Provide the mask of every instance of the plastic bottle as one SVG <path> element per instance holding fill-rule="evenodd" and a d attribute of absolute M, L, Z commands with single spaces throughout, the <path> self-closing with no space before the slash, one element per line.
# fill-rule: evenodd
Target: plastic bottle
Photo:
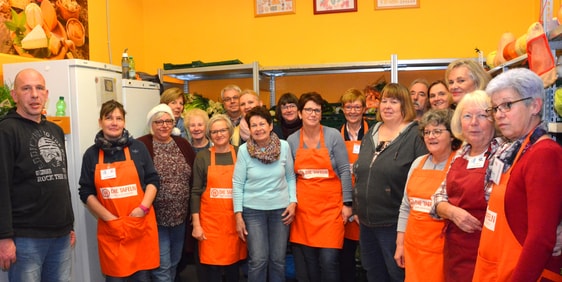
<path fill-rule="evenodd" d="M 129 56 L 129 79 L 134 79 L 136 78 L 136 74 L 135 63 L 133 56 Z"/>
<path fill-rule="evenodd" d="M 129 61 L 129 57 L 127 53 L 128 48 L 126 48 L 123 53 L 122 56 L 121 67 L 122 65 L 122 78 L 124 79 L 128 79 L 129 77 L 129 72 L 130 68 Z"/>
<path fill-rule="evenodd" d="M 56 104 L 56 116 L 65 116 L 66 104 L 63 96 L 60 96 L 59 99 Z"/>

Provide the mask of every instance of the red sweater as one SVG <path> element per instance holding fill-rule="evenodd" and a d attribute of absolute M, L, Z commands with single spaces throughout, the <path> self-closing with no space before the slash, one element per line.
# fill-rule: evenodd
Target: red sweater
<path fill-rule="evenodd" d="M 512 281 L 536 281 L 545 267 L 559 274 L 562 266 L 562 256 L 553 257 L 552 252 L 556 239 L 556 229 L 562 218 L 562 147 L 553 140 L 542 140 L 530 147 L 513 168 L 509 182 L 507 186 L 505 198 L 505 209 L 507 220 L 517 239 L 523 246 L 522 251 L 512 277 Z"/>

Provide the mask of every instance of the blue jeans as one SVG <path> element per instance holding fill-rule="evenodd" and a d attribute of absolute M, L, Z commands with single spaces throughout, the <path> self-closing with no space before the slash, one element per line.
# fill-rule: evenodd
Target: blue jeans
<path fill-rule="evenodd" d="M 16 263 L 12 264 L 9 270 L 9 282 L 37 282 L 41 281 L 45 282 L 64 281 L 66 282 L 71 280 L 71 257 L 70 236 L 66 235 L 58 238 L 33 238 L 15 237 L 14 241 L 16 248 Z"/>
<path fill-rule="evenodd" d="M 160 267 L 151 272 L 152 276 L 154 282 L 167 282 L 175 280 L 176 270 L 178 264 L 181 258 L 185 236 L 185 222 L 179 225 L 171 227 L 167 227 L 158 225 L 158 234 L 160 254 Z"/>
<path fill-rule="evenodd" d="M 285 209 L 267 210 L 258 210 L 247 208 L 243 208 L 243 216 L 248 233 L 247 238 L 248 258 L 248 281 L 267 281 L 272 282 L 285 281 L 285 261 L 289 231 L 289 226 L 283 224 L 281 215 Z"/>
<path fill-rule="evenodd" d="M 312 247 L 304 245 L 299 245 L 303 253 L 306 266 L 306 271 L 308 275 L 308 280 L 311 282 L 340 282 L 340 268 L 339 263 L 340 249 L 328 248 L 322 248 Z"/>
<path fill-rule="evenodd" d="M 360 246 L 362 266 L 366 271 L 368 281 L 404 281 L 405 275 L 404 270 L 397 265 L 394 259 L 394 255 L 396 248 L 396 225 L 385 227 L 368 227 L 362 224 L 360 226 Z"/>

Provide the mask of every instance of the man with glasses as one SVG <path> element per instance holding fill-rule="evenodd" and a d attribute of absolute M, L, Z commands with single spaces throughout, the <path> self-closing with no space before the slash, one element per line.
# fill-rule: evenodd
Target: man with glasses
<path fill-rule="evenodd" d="M 240 95 L 242 91 L 239 86 L 232 84 L 228 85 L 221 90 L 221 100 L 227 115 L 234 126 L 238 126 L 243 115 L 240 108 Z"/>

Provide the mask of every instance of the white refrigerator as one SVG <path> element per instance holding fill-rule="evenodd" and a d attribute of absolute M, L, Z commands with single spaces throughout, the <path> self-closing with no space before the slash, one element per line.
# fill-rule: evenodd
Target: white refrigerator
<path fill-rule="evenodd" d="M 100 268 L 97 247 L 97 224 L 95 219 L 80 200 L 78 192 L 78 182 L 80 175 L 83 154 L 87 148 L 93 144 L 95 135 L 100 129 L 98 125 L 99 111 L 104 101 L 114 99 L 124 104 L 126 113 L 126 127 L 135 138 L 142 136 L 146 131 L 146 115 L 150 109 L 159 103 L 160 96 L 159 85 L 151 82 L 121 79 L 121 67 L 108 64 L 76 59 L 68 60 L 53 60 L 37 62 L 7 64 L 3 65 L 4 82 L 13 84 L 14 77 L 21 69 L 32 68 L 42 73 L 46 81 L 46 87 L 49 91 L 49 97 L 46 108 L 48 116 L 54 116 L 56 111 L 56 103 L 60 96 L 64 97 L 66 104 L 66 115 L 70 120 L 70 133 L 65 135 L 68 164 L 68 176 L 72 197 L 72 204 L 74 211 L 77 242 L 73 252 L 72 281 L 104 281 Z M 4 272 L 0 276 L 0 282 L 7 281 L 7 276 Z"/>

